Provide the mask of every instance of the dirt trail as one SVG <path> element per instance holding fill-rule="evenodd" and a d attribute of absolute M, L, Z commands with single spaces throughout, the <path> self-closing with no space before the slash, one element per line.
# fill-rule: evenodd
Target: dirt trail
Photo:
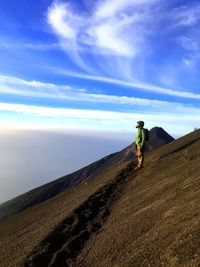
<path fill-rule="evenodd" d="M 57 226 L 34 250 L 29 256 L 24 264 L 25 267 L 30 266 L 44 267 L 72 266 L 79 253 L 83 248 L 87 240 L 95 233 L 100 230 L 103 225 L 106 221 L 111 211 L 113 205 L 120 196 L 124 186 L 132 170 L 132 166 L 128 165 L 126 168 L 119 172 L 113 180 L 99 189 L 69 215 L 57 225 Z"/>

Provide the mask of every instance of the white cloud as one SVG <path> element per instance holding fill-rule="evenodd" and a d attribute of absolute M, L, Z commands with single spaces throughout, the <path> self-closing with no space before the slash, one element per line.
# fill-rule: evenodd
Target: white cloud
<path fill-rule="evenodd" d="M 136 7 L 146 4 L 150 5 L 159 1 L 155 0 L 143 0 L 139 1 L 135 0 L 116 1 L 110 0 L 106 0 L 108 1 L 103 1 L 98 5 L 95 13 L 93 14 L 92 21 L 94 21 L 94 26 L 89 26 L 91 27 L 90 31 L 94 37 L 96 45 L 103 49 L 107 49 L 112 54 L 118 55 L 122 55 L 132 57 L 136 56 L 142 48 L 144 37 L 149 31 L 145 28 L 143 24 L 150 20 L 149 14 L 144 10 L 139 12 Z"/>
<path fill-rule="evenodd" d="M 76 37 L 77 31 L 77 20 L 79 20 L 78 17 L 73 18 L 72 12 L 70 9 L 70 8 L 69 4 L 59 3 L 59 4 L 55 2 L 49 9 L 48 16 L 48 21 L 51 26 L 52 24 L 52 27 L 56 33 L 57 33 L 61 36 L 68 39 L 72 39 Z M 73 22 L 74 20 L 75 24 L 73 26 Z"/>
<path fill-rule="evenodd" d="M 170 71 L 170 75 L 165 72 L 163 76 L 173 76 L 171 85 L 176 84 L 181 85 L 179 73 L 188 72 L 188 65 L 183 62 L 181 58 L 188 58 L 188 60 L 198 62 L 199 58 L 197 55 L 199 51 L 199 36 L 194 28 L 197 24 L 199 17 L 200 5 L 196 3 L 189 3 L 185 5 L 180 4 L 178 8 L 173 8 L 173 5 L 165 5 L 163 0 L 100 0 L 90 2 L 90 11 L 85 13 L 75 8 L 76 4 L 65 3 L 61 1 L 54 1 L 48 9 L 47 18 L 48 23 L 60 42 L 61 47 L 76 65 L 83 70 L 91 75 L 95 76 L 94 80 L 106 80 L 103 76 L 107 76 L 107 83 L 113 79 L 118 83 L 132 87 L 137 86 L 142 90 L 146 90 L 160 94 L 189 98 L 199 98 L 199 95 L 188 92 L 182 92 L 168 88 L 164 88 L 148 85 L 148 80 L 153 79 L 159 81 L 160 68 L 156 77 L 152 70 L 159 68 L 153 57 L 158 58 L 163 58 L 162 63 L 160 67 L 164 70 L 168 69 L 168 63 L 177 60 L 177 55 L 182 54 L 180 58 L 175 71 Z M 162 44 L 164 43 L 170 47 L 175 40 L 175 45 L 164 61 Z M 187 31 L 188 26 L 194 26 L 190 32 Z M 177 31 L 177 27 L 181 27 L 181 31 Z M 180 46 L 187 51 L 180 50 Z M 183 54 L 191 52 L 191 55 Z M 163 80 L 170 79 L 164 77 Z"/>
<path fill-rule="evenodd" d="M 103 23 L 97 26 L 90 30 L 90 32 L 92 32 L 95 39 L 95 44 L 101 48 L 107 50 L 103 53 L 107 53 L 128 56 L 133 56 L 137 53 L 137 49 L 133 47 L 130 43 L 128 43 L 124 35 L 123 39 L 122 36 L 123 26 L 119 22 L 115 20 L 111 20 L 103 24 Z"/>
<path fill-rule="evenodd" d="M 151 5 L 159 0 L 152 0 L 132 1 L 128 0 L 122 1 L 117 1 L 109 0 L 107 1 L 103 1 L 98 3 L 92 14 L 88 15 L 82 14 L 77 15 L 70 5 L 55 1 L 49 8 L 47 16 L 48 23 L 61 41 L 62 47 L 65 46 L 68 50 L 78 50 L 79 52 L 86 47 L 85 46 L 89 45 L 91 50 L 96 54 L 109 54 L 119 56 L 134 56 L 141 50 L 144 36 L 149 32 L 144 24 L 147 19 L 149 24 L 150 15 L 144 8 L 142 12 L 137 10 L 137 7 L 146 4 Z"/>
<path fill-rule="evenodd" d="M 193 67 L 194 63 L 192 60 L 185 58 L 182 59 L 184 66 L 187 66 L 185 67 L 189 68 Z"/>
<path fill-rule="evenodd" d="M 183 37 L 179 37 L 177 40 L 179 44 L 180 43 L 181 46 L 185 49 L 192 52 L 198 52 L 200 49 L 199 50 L 199 45 L 197 41 L 198 40 L 196 40 L 191 37 L 181 36 Z"/>
<path fill-rule="evenodd" d="M 28 81 L 14 77 L 0 75 L 0 93 L 12 95 L 19 95 L 28 97 L 32 97 L 48 99 L 75 101 L 77 103 L 83 102 L 94 103 L 107 103 L 119 105 L 128 105 L 136 107 L 139 106 L 143 106 L 147 108 L 159 108 L 159 110 L 165 109 L 170 106 L 174 104 L 181 106 L 183 106 L 179 103 L 173 103 L 166 101 L 162 101 L 153 99 L 149 99 L 134 97 L 100 94 L 89 93 L 84 89 L 76 89 L 66 85 L 59 85 L 50 83 L 46 83 L 38 81 Z M 74 74 L 75 75 L 80 78 L 91 79 L 102 81 L 110 83 L 117 84 L 134 88 L 139 88 L 143 90 L 170 95 L 175 95 L 181 97 L 200 99 L 200 95 L 187 92 L 182 92 L 150 85 L 149 84 L 131 83 L 119 80 L 109 79 L 108 78 Z M 73 76 L 73 72 L 71 75 Z"/>
<path fill-rule="evenodd" d="M 111 120 L 115 119 L 116 120 L 121 118 L 125 116 L 126 118 L 130 118 L 134 115 L 132 114 L 125 113 L 107 111 L 89 110 L 76 109 L 58 108 L 54 108 L 38 106 L 32 106 L 20 104 L 14 104 L 0 103 L 0 110 L 17 112 L 26 113 L 30 113 L 38 115 L 42 117 L 47 117 L 51 116 L 55 117 L 57 116 L 62 117 L 88 119 L 100 119 Z"/>
<path fill-rule="evenodd" d="M 59 89 L 58 88 L 66 90 L 70 90 L 70 87 L 65 85 L 63 86 L 55 85 L 55 84 L 38 81 L 33 80 L 31 81 L 24 80 L 19 78 L 10 76 L 0 75 L 0 83 L 1 87 L 5 85 L 12 85 L 27 86 L 37 88 L 55 89 Z"/>
<path fill-rule="evenodd" d="M 130 6 L 132 6 L 134 2 L 134 1 L 129 0 L 119 1 L 108 0 L 100 2 L 96 9 L 95 16 L 100 19 L 105 19 L 112 17 L 116 15 L 121 11 L 123 11 Z"/>
<path fill-rule="evenodd" d="M 87 18 L 82 17 L 76 14 L 72 9 L 69 3 L 55 1 L 48 7 L 47 18 L 47 22 L 50 26 L 53 31 L 57 36 L 59 40 L 60 46 L 77 65 L 86 70 L 91 72 L 92 70 L 85 62 L 83 58 L 81 57 L 80 52 L 83 48 L 80 44 L 85 39 L 84 35 L 86 34 L 84 30 L 87 24 Z"/>
<path fill-rule="evenodd" d="M 180 6 L 176 8 L 173 10 L 172 11 L 170 15 L 175 24 L 173 25 L 178 26 L 184 26 L 188 27 L 193 26 L 198 24 L 200 20 L 200 4 L 196 2 L 194 3 L 191 1 L 189 4 Z"/>
<path fill-rule="evenodd" d="M 61 74 L 67 75 L 84 79 L 100 81 L 124 86 L 136 89 L 141 89 L 145 91 L 153 92 L 159 94 L 174 96 L 180 97 L 181 98 L 200 99 L 200 94 L 196 94 L 191 92 L 183 91 L 179 91 L 174 89 L 161 87 L 150 84 L 145 83 L 141 82 L 131 82 L 118 79 L 109 78 L 105 77 L 91 75 L 83 74 L 78 73 L 68 72 L 61 70 L 51 69 Z"/>
<path fill-rule="evenodd" d="M 118 0 L 105 0 L 107 1 L 102 1 L 98 6 L 96 10 L 95 14 L 97 18 L 109 18 L 114 16 L 112 15 L 116 15 L 120 12 L 127 11 L 127 9 L 135 7 L 140 5 L 149 5 L 159 1 L 157 0 L 122 0 L 124 1 Z"/>
<path fill-rule="evenodd" d="M 31 43 L 19 41 L 20 42 L 13 40 L 0 40 L 0 48 L 11 49 L 9 50 L 14 49 L 20 50 L 23 49 L 28 49 L 41 51 L 56 50 L 60 50 L 60 45 L 57 43 Z"/>
<path fill-rule="evenodd" d="M 195 127 L 197 127 L 199 123 L 200 109 L 175 107 L 177 105 L 171 105 L 171 109 L 167 112 L 158 113 L 150 112 L 148 114 L 141 112 L 126 113 L 120 112 L 103 111 L 95 110 L 70 109 L 64 108 L 54 108 L 39 106 L 33 106 L 17 104 L 0 103 L 0 110 L 6 112 L 11 112 L 16 114 L 13 120 L 8 119 L 4 114 L 5 119 L 1 119 L 0 127 L 11 127 L 21 128 L 19 127 L 28 128 L 56 128 L 65 129 L 91 129 L 103 131 L 107 131 L 132 132 L 136 121 L 140 119 L 144 120 L 148 128 L 156 126 L 160 126 L 166 129 L 166 130 L 177 134 L 189 132 Z M 26 116 L 26 120 L 23 122 L 22 115 Z M 175 117 L 174 114 L 175 110 L 177 112 Z"/>

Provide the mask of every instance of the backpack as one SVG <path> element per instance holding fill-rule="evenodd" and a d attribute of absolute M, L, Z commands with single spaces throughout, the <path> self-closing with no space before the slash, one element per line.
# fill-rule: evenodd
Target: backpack
<path fill-rule="evenodd" d="M 143 128 L 145 138 L 145 142 L 148 142 L 149 140 L 149 133 L 148 129 Z"/>

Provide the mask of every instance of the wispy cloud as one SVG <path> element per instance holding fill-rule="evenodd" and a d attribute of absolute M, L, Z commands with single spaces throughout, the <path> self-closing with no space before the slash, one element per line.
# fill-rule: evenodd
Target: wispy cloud
<path fill-rule="evenodd" d="M 174 21 L 174 26 L 183 26 L 190 27 L 196 25 L 198 25 L 200 21 L 200 5 L 198 1 L 192 1 L 188 3 L 181 5 L 180 6 L 173 9 L 170 15 L 172 20 Z"/>
<path fill-rule="evenodd" d="M 47 19 L 50 26 L 60 39 L 62 44 L 73 45 L 67 49 L 77 49 L 80 51 L 86 47 L 89 46 L 95 54 L 109 54 L 119 56 L 133 56 L 137 53 L 144 41 L 144 36 L 150 32 L 145 26 L 146 22 L 151 23 L 149 10 L 148 12 L 143 8 L 141 9 L 142 5 L 148 5 L 148 8 L 161 0 L 153 0 L 131 1 L 129 0 L 121 1 L 106 0 L 108 1 L 101 1 L 95 4 L 94 3 L 93 13 L 87 16 L 84 14 L 77 14 L 72 8 L 69 3 L 54 1 L 48 10 Z"/>
<path fill-rule="evenodd" d="M 14 84 L 12 85 L 27 86 L 37 88 L 55 89 L 59 88 L 62 89 L 66 90 L 70 90 L 70 87 L 65 85 L 63 86 L 59 86 L 52 83 L 48 83 L 39 81 L 34 81 L 36 80 L 29 81 L 15 77 L 10 76 L 0 75 L 0 82 L 1 86 L 5 84 L 8 85 Z"/>
<path fill-rule="evenodd" d="M 144 5 L 144 4 L 149 5 L 156 3 L 159 0 L 129 0 L 119 1 L 111 0 L 107 0 L 105 1 L 99 2 L 99 4 L 97 6 L 95 14 L 96 14 L 96 17 L 101 18 L 106 18 L 113 17 L 113 15 L 118 15 L 119 12 L 123 11 L 127 11 L 127 9 L 134 8 Z"/>
<path fill-rule="evenodd" d="M 122 56 L 134 57 L 143 50 L 145 37 L 146 37 L 152 32 L 149 27 L 148 30 L 145 25 L 148 23 L 152 26 L 151 12 L 151 8 L 155 3 L 162 2 L 158 0 L 143 0 L 139 1 L 135 0 L 131 1 L 131 0 L 120 1 L 106 0 L 108 1 L 103 1 L 98 4 L 94 13 L 92 19 L 95 23 L 94 27 L 90 25 L 88 31 L 92 36 L 94 40 L 94 45 L 98 46 L 101 50 L 104 50 L 103 53 L 106 53 L 106 48 L 112 54 Z M 148 12 L 144 7 L 144 6 L 148 7 Z"/>
<path fill-rule="evenodd" d="M 107 71 L 104 63 L 107 62 L 106 56 L 119 57 L 125 57 L 127 61 L 135 57 L 147 47 L 147 43 L 145 41 L 145 37 L 152 33 L 147 24 L 150 26 L 153 22 L 151 18 L 151 13 L 149 10 L 152 5 L 162 0 L 152 0 L 132 1 L 128 0 L 122 1 L 115 1 L 110 0 L 106 1 L 100 1 L 93 4 L 93 12 L 89 14 L 81 13 L 78 14 L 74 8 L 68 3 L 54 1 L 48 10 L 47 19 L 49 25 L 60 41 L 61 46 L 74 61 L 78 65 L 90 73 L 101 72 L 102 70 Z M 88 53 L 94 57 L 93 61 L 97 62 L 98 69 L 94 67 L 91 61 L 85 60 L 84 53 Z M 114 67 L 121 69 L 121 75 L 127 76 L 118 63 L 119 66 Z M 148 5 L 148 10 L 143 8 L 143 4 Z M 129 61 L 126 65 L 129 65 L 129 73 L 131 64 Z"/>
<path fill-rule="evenodd" d="M 191 92 L 183 91 L 179 91 L 175 89 L 171 88 L 166 88 L 153 85 L 142 82 L 131 82 L 123 80 L 110 78 L 99 76 L 85 74 L 69 72 L 52 68 L 52 70 L 58 73 L 74 77 L 91 80 L 104 82 L 119 85 L 128 87 L 136 89 L 140 89 L 145 91 L 152 92 L 159 94 L 167 95 L 172 96 L 176 96 L 181 98 L 200 99 L 200 94 L 196 94 Z"/>
<path fill-rule="evenodd" d="M 92 70 L 85 62 L 83 58 L 81 57 L 80 53 L 80 49 L 84 49 L 79 44 L 79 40 L 83 39 L 83 30 L 86 26 L 87 19 L 76 14 L 72 9 L 69 3 L 54 1 L 48 9 L 47 17 L 47 21 L 53 31 L 57 36 L 59 40 L 61 48 L 75 61 L 77 65 L 81 66 L 84 69 L 90 71 Z"/>
<path fill-rule="evenodd" d="M 107 103 L 119 105 L 128 105 L 136 107 L 143 106 L 149 108 L 159 108 L 160 111 L 164 109 L 170 108 L 175 105 L 177 106 L 183 106 L 179 103 L 158 100 L 127 96 L 126 95 L 122 96 L 109 94 L 96 94 L 91 92 L 87 92 L 85 88 L 79 89 L 73 88 L 67 85 L 60 85 L 49 83 L 42 82 L 38 81 L 27 81 L 19 78 L 0 75 L 0 93 L 12 95 L 16 95 L 30 97 L 42 98 L 47 99 L 64 100 L 73 101 L 77 103 L 85 102 L 90 103 Z M 181 97 L 200 99 L 200 95 L 187 92 L 181 92 L 169 89 L 162 88 L 150 85 L 129 83 L 124 81 L 110 79 L 102 77 L 91 77 L 87 75 L 85 76 L 80 75 L 79 78 L 92 79 L 106 82 L 140 89 L 158 93 L 180 96 Z"/>
<path fill-rule="evenodd" d="M 199 53 L 199 39 L 198 27 L 200 4 L 196 1 L 183 4 L 166 3 L 162 0 L 109 0 L 89 1 L 90 9 L 80 8 L 80 3 L 74 1 L 54 0 L 46 11 L 46 22 L 50 30 L 48 34 L 53 33 L 57 38 L 59 45 L 69 58 L 64 63 L 64 55 L 51 51 L 52 59 L 47 58 L 50 53 L 45 54 L 43 64 L 55 63 L 55 68 L 40 68 L 41 72 L 38 76 L 46 78 L 53 73 L 51 81 L 56 77 L 56 82 L 51 83 L 34 80 L 24 80 L 16 77 L 0 76 L 0 93 L 4 94 L 26 96 L 30 104 L 32 98 L 43 98 L 38 102 L 48 105 L 53 102 L 48 99 L 55 99 L 57 105 L 86 107 L 90 104 L 97 109 L 121 110 L 125 111 L 130 110 L 155 113 L 156 109 L 163 113 L 172 109 L 179 115 L 179 111 L 191 110 L 198 113 L 198 108 L 192 109 L 193 106 L 199 107 L 198 102 L 200 95 L 197 89 L 198 79 L 194 80 L 194 61 Z M 36 49 L 41 50 L 58 48 L 57 43 L 49 44 L 39 43 L 35 44 L 30 41 L 22 45 L 28 49 Z M 59 77 L 63 84 L 56 84 Z M 20 97 L 12 100 L 16 102 L 20 99 L 25 99 Z M 37 52 L 29 58 L 34 58 Z M 58 67 L 59 62 L 63 69 Z M 68 81 L 71 85 L 66 85 Z M 76 84 L 75 88 L 72 84 Z"/>
<path fill-rule="evenodd" d="M 16 40 L 11 38 L 5 37 L 0 36 L 0 48 L 6 49 L 27 50 L 25 49 L 30 50 L 43 51 L 56 50 L 60 50 L 60 44 L 58 43 L 54 43 L 36 42 L 26 42 L 22 40 Z"/>
<path fill-rule="evenodd" d="M 37 50 L 43 51 L 52 50 L 59 50 L 60 48 L 59 44 L 57 43 L 22 43 L 21 42 L 20 47 L 27 49 L 26 48 L 28 49 Z"/>
<path fill-rule="evenodd" d="M 191 37 L 181 36 L 182 37 L 178 38 L 178 41 L 183 48 L 192 52 L 196 52 L 199 51 L 199 45 L 196 40 L 192 39 Z"/>
<path fill-rule="evenodd" d="M 77 109 L 63 108 L 57 108 L 42 106 L 38 106 L 19 104 L 0 103 L 0 111 L 16 114 L 13 119 L 7 121 L 7 116 L 1 117 L 1 125 L 4 127 L 28 128 L 26 127 L 35 128 L 67 128 L 86 129 L 127 131 L 132 132 L 132 121 L 138 120 L 138 118 L 143 119 L 149 123 L 149 128 L 159 124 L 165 127 L 173 127 L 179 131 L 185 132 L 187 128 L 196 127 L 200 113 L 200 109 L 186 105 L 180 103 L 133 97 L 90 93 L 82 91 L 74 89 L 68 86 L 42 82 L 38 81 L 28 81 L 14 77 L 4 76 L 0 75 L 0 88 L 1 93 L 12 95 L 22 95 L 30 98 L 34 97 L 46 99 L 64 100 L 77 103 L 85 102 L 90 103 L 107 103 L 111 105 L 122 105 L 124 112 L 110 111 L 94 109 L 85 110 L 84 108 Z M 125 110 L 133 110 L 133 112 L 125 112 Z M 159 109 L 159 115 L 157 112 Z"/>
<path fill-rule="evenodd" d="M 48 16 L 48 21 L 49 23 L 57 34 L 61 37 L 68 39 L 75 39 L 78 31 L 78 29 L 81 25 L 77 22 L 82 22 L 82 19 L 77 16 L 72 16 L 75 14 L 73 14 L 69 4 L 67 3 L 59 3 L 54 1 L 52 5 L 52 6 L 49 7 Z"/>
<path fill-rule="evenodd" d="M 93 129 L 105 131 L 119 131 L 132 132 L 134 128 L 134 123 L 139 119 L 143 119 L 149 128 L 153 127 L 156 125 L 163 127 L 167 130 L 173 130 L 176 134 L 185 132 L 186 131 L 191 131 L 193 128 L 198 126 L 200 113 L 199 109 L 186 108 L 179 109 L 179 111 L 175 117 L 173 111 L 166 113 L 147 113 L 149 114 L 138 112 L 131 113 L 91 110 L 74 109 L 60 108 L 54 108 L 39 106 L 33 106 L 17 104 L 0 103 L 0 111 L 9 112 L 20 114 L 20 118 L 23 122 L 22 124 L 24 128 L 30 127 L 31 128 L 48 128 L 49 126 L 52 128 L 56 127 L 68 129 L 72 128 L 83 129 Z M 8 126 L 8 122 L 4 120 L 1 120 L 0 126 Z M 20 120 L 16 120 L 17 126 L 12 123 L 12 127 L 20 127 Z M 26 121 L 22 120 L 23 115 L 27 114 Z M 193 115 L 195 111 L 196 117 Z M 48 123 L 50 119 L 50 125 Z"/>
<path fill-rule="evenodd" d="M 199 20 L 200 3 L 192 2 L 174 8 L 174 5 L 165 5 L 163 0 L 126 0 L 122 1 L 106 0 L 91 3 L 90 12 L 82 12 L 76 9 L 76 4 L 72 4 L 60 1 L 54 1 L 49 7 L 47 14 L 47 21 L 51 29 L 58 38 L 62 48 L 77 66 L 81 67 L 84 71 L 95 76 L 103 76 L 133 83 L 139 81 L 146 83 L 153 78 L 159 82 L 159 67 L 167 70 L 166 62 L 172 62 L 176 61 L 176 70 L 173 75 L 175 80 L 179 80 L 179 69 L 181 73 L 187 72 L 183 58 L 193 61 L 197 59 L 197 55 L 192 57 L 187 54 L 189 49 L 197 54 L 199 45 L 196 26 Z M 181 97 L 180 93 L 170 89 L 164 90 L 154 87 L 150 89 L 162 93 Z M 183 92 L 182 97 L 194 98 L 195 94 Z M 158 57 L 162 58 L 162 65 L 158 67 L 154 60 Z M 165 48 L 162 47 L 163 43 L 169 47 L 167 54 L 168 59 L 165 60 Z M 182 48 L 188 51 L 182 52 L 182 57 L 178 58 L 177 56 Z M 158 73 L 152 73 L 152 69 L 157 69 Z M 188 32 L 188 27 L 193 27 L 192 31 Z M 169 73 L 162 73 L 167 77 Z M 147 87 L 145 84 L 139 88 Z"/>
<path fill-rule="evenodd" d="M 171 23 L 171 27 L 172 26 L 179 29 L 179 33 L 176 39 L 181 48 L 185 50 L 185 54 L 183 56 L 183 61 L 184 65 L 190 68 L 196 65 L 194 64 L 199 61 L 200 57 L 199 55 L 200 49 L 199 50 L 200 44 L 200 33 L 199 29 L 200 17 L 200 3 L 197 1 L 191 1 L 189 2 L 181 5 L 173 9 L 169 15 L 168 15 L 170 19 Z"/>

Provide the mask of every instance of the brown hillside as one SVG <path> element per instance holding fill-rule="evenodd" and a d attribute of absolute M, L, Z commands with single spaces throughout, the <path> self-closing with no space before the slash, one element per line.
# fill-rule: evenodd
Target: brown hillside
<path fill-rule="evenodd" d="M 200 131 L 196 131 L 150 154 L 147 161 L 144 169 L 136 173 L 132 173 L 129 177 L 120 199 L 113 207 L 112 212 L 107 222 L 102 228 L 99 234 L 92 237 L 78 257 L 76 266 L 138 266 L 200 266 L 200 161 Z"/>
<path fill-rule="evenodd" d="M 85 181 L 47 201 L 29 209 L 0 223 L 0 266 L 88 266 L 123 266 L 200 266 L 200 260 L 200 170 L 200 131 L 198 130 L 147 154 L 144 169 L 134 172 L 130 165 L 124 163 L 106 171 L 96 178 Z"/>
<path fill-rule="evenodd" d="M 73 173 L 66 175 L 32 190 L 16 197 L 4 203 L 0 204 L 0 220 L 11 216 L 43 202 L 59 194 L 68 188 L 72 187 L 85 180 L 94 179 L 94 177 L 99 176 L 104 173 L 108 169 L 113 169 L 122 163 L 127 162 L 134 157 L 134 143 L 133 143 L 121 151 L 114 153 L 103 158 Z M 175 139 L 160 127 L 153 127 L 149 132 L 150 139 L 146 147 L 146 151 L 150 151 L 155 149 L 174 140 Z"/>

